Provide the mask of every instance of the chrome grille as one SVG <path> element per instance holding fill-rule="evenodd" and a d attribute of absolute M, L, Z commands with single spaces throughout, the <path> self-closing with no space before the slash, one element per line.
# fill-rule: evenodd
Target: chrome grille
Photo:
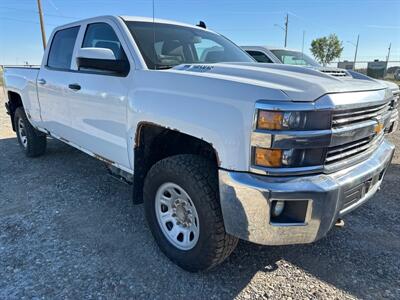
<path fill-rule="evenodd" d="M 332 124 L 333 128 L 341 127 L 342 126 L 362 122 L 367 120 L 372 119 L 385 113 L 390 110 L 390 102 L 388 102 L 383 104 L 361 108 L 347 110 L 343 110 L 337 111 L 333 114 L 332 120 Z"/>
<path fill-rule="evenodd" d="M 328 148 L 325 161 L 327 165 L 332 164 L 345 159 L 359 155 L 368 150 L 372 150 L 383 141 L 384 135 L 382 132 L 381 134 L 368 137 L 355 141 L 345 144 Z"/>
<path fill-rule="evenodd" d="M 396 109 L 398 107 L 398 103 L 400 98 L 400 90 L 398 90 L 393 92 L 393 99 L 390 104 L 391 108 L 392 109 Z"/>

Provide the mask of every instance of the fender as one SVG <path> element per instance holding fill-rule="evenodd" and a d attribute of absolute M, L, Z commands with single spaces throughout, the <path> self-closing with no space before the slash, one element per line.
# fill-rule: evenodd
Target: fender
<path fill-rule="evenodd" d="M 133 150 L 135 146 L 135 136 L 139 125 L 144 122 L 153 124 L 184 133 L 202 140 L 212 145 L 219 158 L 220 168 L 241 171 L 247 171 L 249 167 L 250 149 L 250 134 L 252 130 L 255 107 L 255 102 L 259 99 L 265 99 L 288 100 L 287 96 L 281 92 L 234 81 L 221 79 L 209 78 L 186 72 L 173 71 L 155 72 L 151 70 L 137 70 L 134 78 L 133 87 L 128 96 L 127 122 L 129 139 L 128 149 L 132 149 L 129 154 L 132 167 L 133 167 Z"/>

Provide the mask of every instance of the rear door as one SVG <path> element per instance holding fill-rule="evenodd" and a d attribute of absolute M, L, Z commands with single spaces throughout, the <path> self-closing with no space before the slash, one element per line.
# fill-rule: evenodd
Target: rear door
<path fill-rule="evenodd" d="M 127 145 L 128 140 L 127 123 L 127 114 L 128 92 L 132 84 L 132 77 L 134 72 L 133 59 L 127 56 L 127 46 L 116 24 L 110 20 L 82 25 L 82 31 L 78 40 L 78 44 L 75 54 L 81 48 L 90 47 L 111 49 L 117 59 L 129 60 L 130 70 L 127 75 L 120 75 L 93 69 L 79 70 L 75 63 L 73 76 L 69 78 L 68 84 L 79 88 L 70 91 L 68 99 L 70 111 L 72 128 L 70 140 L 74 143 L 109 161 L 117 163 L 121 166 L 130 169 Z"/>
<path fill-rule="evenodd" d="M 68 85 L 73 79 L 73 74 L 71 70 L 72 57 L 80 26 L 75 26 L 59 30 L 54 33 L 48 52 L 44 57 L 45 59 L 39 72 L 37 79 L 38 94 L 40 105 L 41 116 L 43 123 L 41 126 L 57 136 L 67 138 L 69 134 L 71 122 L 68 101 L 69 90 Z"/>

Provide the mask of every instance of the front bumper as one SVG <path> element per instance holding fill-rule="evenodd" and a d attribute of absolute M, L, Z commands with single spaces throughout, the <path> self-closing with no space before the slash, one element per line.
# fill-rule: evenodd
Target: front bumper
<path fill-rule="evenodd" d="M 295 177 L 271 177 L 246 173 L 221 170 L 219 172 L 221 205 L 226 231 L 233 236 L 259 244 L 270 245 L 280 245 L 306 243 L 310 243 L 319 239 L 326 235 L 338 218 L 358 207 L 372 197 L 379 188 L 384 174 L 391 161 L 394 151 L 394 146 L 385 139 L 372 155 L 366 160 L 361 163 L 335 173 Z M 271 204 L 278 200 L 287 201 L 289 207 L 304 207 L 302 221 L 275 222 L 271 216 Z M 297 203 L 301 206 L 292 205 Z"/>

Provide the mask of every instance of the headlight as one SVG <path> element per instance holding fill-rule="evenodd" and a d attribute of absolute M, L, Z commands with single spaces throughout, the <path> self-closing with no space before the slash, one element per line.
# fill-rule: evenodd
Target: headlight
<path fill-rule="evenodd" d="M 251 165 L 255 167 L 272 169 L 275 168 L 292 168 L 313 167 L 322 166 L 324 163 L 329 139 L 325 137 L 331 133 L 332 115 L 332 111 L 327 109 L 317 109 L 313 110 L 313 104 L 308 104 L 306 110 L 286 111 L 273 108 L 269 109 L 262 107 L 257 109 L 255 116 L 255 120 L 254 131 L 252 135 L 251 148 Z M 320 147 L 311 142 L 314 140 L 325 145 Z M 320 141 L 316 139 L 320 134 L 323 138 Z M 301 108 L 305 106 L 295 105 L 293 106 Z"/>
<path fill-rule="evenodd" d="M 313 166 L 322 165 L 324 161 L 325 157 L 325 150 L 320 148 L 312 149 L 271 149 L 258 147 L 254 147 L 254 156 L 254 165 L 264 167 L 274 168 L 281 167 L 298 167 Z"/>
<path fill-rule="evenodd" d="M 260 110 L 258 114 L 257 127 L 259 129 L 277 130 L 282 129 L 283 113 L 279 112 L 274 112 L 270 111 Z"/>
<path fill-rule="evenodd" d="M 326 111 L 306 111 L 287 112 L 275 111 L 259 110 L 257 117 L 257 129 L 266 130 L 316 130 L 329 129 L 331 125 L 331 116 L 330 112 Z"/>

